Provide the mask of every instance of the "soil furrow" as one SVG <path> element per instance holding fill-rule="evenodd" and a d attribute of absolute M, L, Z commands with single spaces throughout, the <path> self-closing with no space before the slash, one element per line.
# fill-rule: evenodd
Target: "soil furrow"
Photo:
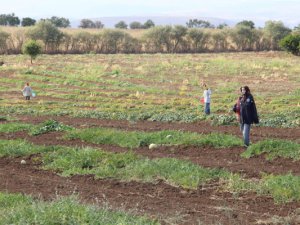
<path fill-rule="evenodd" d="M 249 193 L 235 197 L 230 193 L 219 191 L 217 186 L 215 189 L 205 189 L 205 186 L 196 190 L 187 190 L 170 186 L 163 182 L 159 182 L 155 184 L 134 182 L 125 182 L 107 179 L 96 179 L 92 176 L 75 176 L 68 178 L 61 177 L 50 171 L 41 170 L 28 159 L 26 164 L 20 164 L 20 158 L 0 158 L 0 191 L 13 193 L 18 192 L 30 195 L 47 200 L 51 200 L 58 196 L 65 196 L 73 194 L 78 194 L 83 202 L 99 205 L 108 204 L 114 208 L 123 209 L 142 215 L 146 214 L 152 217 L 161 219 L 163 223 L 194 224 L 200 222 L 206 224 L 253 224 L 260 219 L 268 219 L 270 215 L 287 216 L 297 208 L 300 207 L 300 203 L 290 203 L 283 205 L 276 205 L 271 198 L 258 196 L 253 193 Z"/>
<path fill-rule="evenodd" d="M 285 174 L 290 172 L 295 175 L 300 175 L 299 161 L 294 161 L 290 159 L 281 158 L 277 158 L 271 161 L 265 159 L 265 155 L 256 156 L 249 159 L 242 158 L 240 155 L 245 149 L 243 147 L 225 148 L 218 149 L 207 146 L 203 147 L 191 146 L 162 146 L 153 150 L 149 150 L 148 147 L 142 147 L 131 150 L 137 154 L 151 158 L 160 158 L 167 157 L 190 161 L 198 165 L 209 168 L 223 168 L 229 171 L 242 174 L 249 178 L 259 178 L 262 173 L 275 174 Z M 129 149 L 111 145 L 96 144 L 84 142 L 78 139 L 72 140 L 66 140 L 62 139 L 63 133 L 59 132 L 52 132 L 36 136 L 30 136 L 25 132 L 17 132 L 15 133 L 0 133 L 0 139 L 25 139 L 30 142 L 37 145 L 56 145 L 84 147 L 88 146 L 112 152 L 127 152 Z"/>

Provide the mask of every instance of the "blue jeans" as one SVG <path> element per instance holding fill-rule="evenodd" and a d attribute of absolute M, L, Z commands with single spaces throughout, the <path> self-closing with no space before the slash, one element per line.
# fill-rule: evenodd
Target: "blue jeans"
<path fill-rule="evenodd" d="M 240 124 L 240 128 L 241 130 L 243 135 L 244 145 L 249 146 L 250 142 L 250 129 L 251 125 L 249 124 L 242 123 Z"/>
<path fill-rule="evenodd" d="M 205 114 L 209 115 L 210 113 L 210 103 L 205 103 L 205 109 L 204 110 Z"/>

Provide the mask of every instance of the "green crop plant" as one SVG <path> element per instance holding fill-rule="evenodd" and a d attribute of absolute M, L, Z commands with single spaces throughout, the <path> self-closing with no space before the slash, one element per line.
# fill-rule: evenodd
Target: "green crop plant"
<path fill-rule="evenodd" d="M 55 147 L 51 147 L 39 146 L 31 144 L 26 141 L 22 140 L 0 140 L 0 157 L 13 157 L 24 156 L 28 156 L 32 154 L 35 154 L 44 152 L 53 151 L 55 150 Z"/>
<path fill-rule="evenodd" d="M 284 175 L 262 174 L 262 176 L 259 180 L 257 179 L 246 179 L 237 174 L 230 174 L 228 178 L 225 181 L 223 186 L 224 190 L 226 190 L 236 194 L 237 195 L 241 193 L 250 192 L 255 192 L 261 196 L 269 196 L 273 198 L 276 204 L 284 204 L 295 201 L 298 202 L 300 201 L 300 191 L 299 187 L 300 183 L 300 177 L 289 174 Z"/>
<path fill-rule="evenodd" d="M 186 161 L 168 158 L 150 160 L 136 155 L 130 152 L 122 153 L 110 153 L 95 149 L 89 148 L 73 148 L 61 147 L 59 150 L 50 152 L 44 154 L 42 160 L 44 169 L 57 171 L 64 176 L 69 176 L 79 174 L 92 174 L 99 178 L 113 178 L 130 181 L 133 180 L 137 180 L 143 182 L 155 182 L 159 179 L 163 179 L 165 182 L 175 186 L 179 186 L 190 189 L 197 189 L 199 185 L 212 180 L 216 180 L 220 178 L 225 179 L 229 176 L 229 172 L 219 169 L 207 169 Z"/>
<path fill-rule="evenodd" d="M 142 146 L 147 146 L 153 143 L 160 144 L 175 145 L 206 146 L 212 146 L 218 148 L 230 147 L 237 146 L 241 146 L 242 144 L 241 140 L 234 136 L 216 133 L 205 135 L 194 133 L 168 130 L 155 132 L 150 132 L 124 131 L 115 129 L 105 128 L 88 128 L 90 129 L 76 130 L 72 130 L 67 132 L 64 138 L 71 139 L 76 139 L 78 138 L 84 141 L 99 144 L 104 144 L 117 145 L 123 147 L 132 148 L 136 148 Z"/>
<path fill-rule="evenodd" d="M 53 120 L 48 120 L 38 125 L 33 129 L 30 131 L 30 135 L 32 135 L 34 136 L 46 133 L 53 131 L 65 131 L 72 130 L 73 128 L 69 126 L 63 124 L 57 121 Z"/>
<path fill-rule="evenodd" d="M 28 131 L 34 127 L 34 125 L 22 123 L 11 122 L 9 123 L 1 123 L 0 126 L 0 132 L 9 133 L 11 133 L 21 131 Z"/>
<path fill-rule="evenodd" d="M 115 224 L 132 225 L 132 224 L 137 225 L 139 224 L 144 225 L 158 225 L 159 222 L 140 216 L 134 216 L 122 211 L 113 211 L 106 207 L 98 207 L 90 205 L 83 205 L 76 196 L 64 197 L 60 197 L 50 202 L 39 200 L 35 200 L 31 197 L 18 194 L 9 194 L 0 192 L 0 224 L 88 224 L 99 225 L 104 224 L 111 225 Z"/>
<path fill-rule="evenodd" d="M 256 101 L 261 121 L 260 126 L 289 127 L 299 127 L 299 90 L 299 75 L 300 67 L 297 59 L 276 51 L 270 58 L 263 53 L 248 53 L 192 54 L 136 55 L 119 54 L 117 58 L 110 55 L 40 55 L 39 63 L 29 68 L 26 63 L 27 57 L 10 55 L 5 56 L 7 63 L 5 67 L 0 67 L 1 74 L 0 81 L 6 88 L 0 87 L 0 112 L 4 115 L 11 113 L 15 115 L 60 115 L 79 116 L 84 113 L 84 117 L 101 118 L 116 119 L 136 118 L 138 120 L 146 119 L 167 122 L 181 121 L 187 123 L 203 120 L 211 121 L 211 117 L 203 117 L 203 112 L 198 110 L 198 103 L 194 100 L 202 95 L 203 90 L 200 84 L 203 79 L 213 90 L 211 110 L 216 117 L 226 117 L 239 94 L 237 91 L 247 77 L 251 77 L 251 82 L 248 83 Z M 39 94 L 30 103 L 25 105 L 20 90 L 24 84 L 24 78 L 31 81 L 32 88 Z M 91 108 L 87 108 L 87 101 L 91 104 Z M 143 93 L 138 98 L 136 93 Z M 266 85 L 271 78 L 271 84 Z M 154 114 L 149 117 L 149 111 Z M 224 121 L 215 123 L 221 125 Z M 138 114 L 148 115 L 139 117 Z M 51 105 L 44 104 L 51 101 Z M 179 89 L 184 86 L 184 90 Z"/>
<path fill-rule="evenodd" d="M 263 154 L 266 154 L 266 159 L 271 160 L 277 157 L 289 158 L 295 160 L 300 160 L 300 144 L 291 141 L 274 139 L 265 139 L 267 140 L 260 141 L 254 144 L 247 148 L 247 150 L 242 153 L 241 156 L 247 158 L 248 158 Z"/>
<path fill-rule="evenodd" d="M 282 175 L 274 175 L 270 174 L 272 175 L 264 175 L 261 181 L 260 182 L 260 187 L 258 191 L 257 192 L 261 194 L 269 194 L 273 197 L 275 202 L 278 203 L 285 203 L 295 201 L 299 201 L 300 199 L 300 188 L 299 190 L 300 182 L 300 177 L 298 176 L 293 176 L 292 174 Z"/>

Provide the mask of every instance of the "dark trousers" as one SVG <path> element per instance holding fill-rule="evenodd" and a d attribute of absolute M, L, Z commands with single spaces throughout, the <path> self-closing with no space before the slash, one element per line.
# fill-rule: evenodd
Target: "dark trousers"
<path fill-rule="evenodd" d="M 204 111 L 206 115 L 209 115 L 210 113 L 210 103 L 205 103 L 205 106 Z"/>
<path fill-rule="evenodd" d="M 25 96 L 25 100 L 30 100 L 30 96 Z"/>

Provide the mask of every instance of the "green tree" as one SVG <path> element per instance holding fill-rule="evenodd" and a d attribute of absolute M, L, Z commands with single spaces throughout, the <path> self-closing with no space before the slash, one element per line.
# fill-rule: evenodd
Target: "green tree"
<path fill-rule="evenodd" d="M 89 19 L 82 19 L 80 22 L 80 23 L 79 27 L 82 28 L 93 28 L 100 29 L 104 28 L 104 24 L 99 20 L 96 20 L 95 22 Z"/>
<path fill-rule="evenodd" d="M 45 45 L 45 52 L 50 51 L 57 51 L 60 44 L 62 40 L 64 35 L 54 24 L 49 21 L 39 21 L 33 28 L 29 30 L 27 34 L 31 39 L 36 40 L 42 40 Z"/>
<path fill-rule="evenodd" d="M 172 27 L 171 33 L 171 37 L 174 43 L 173 49 L 172 52 L 176 52 L 178 47 L 178 45 L 183 44 L 185 36 L 187 33 L 187 28 L 181 25 L 175 25 L 173 29 Z"/>
<path fill-rule="evenodd" d="M 141 23 L 140 22 L 134 21 L 135 22 L 131 22 L 129 25 L 130 29 L 142 29 L 143 27 Z"/>
<path fill-rule="evenodd" d="M 244 20 L 242 21 L 237 23 L 236 26 L 236 27 L 241 26 L 249 27 L 250 29 L 254 29 L 255 27 L 255 25 L 253 21 L 248 20 Z"/>
<path fill-rule="evenodd" d="M 126 21 L 122 21 L 118 22 L 116 25 L 115 23 L 115 28 L 123 29 L 127 29 L 128 25 L 124 22 Z"/>
<path fill-rule="evenodd" d="M 300 35 L 298 34 L 292 34 L 288 35 L 279 41 L 279 45 L 281 48 L 289 52 L 290 52 L 295 55 L 299 55 L 300 51 Z"/>
<path fill-rule="evenodd" d="M 97 20 L 93 23 L 95 24 L 95 28 L 100 29 L 104 28 L 104 25 L 101 21 Z"/>
<path fill-rule="evenodd" d="M 192 48 L 193 52 L 200 52 L 204 50 L 205 50 L 207 43 L 208 45 L 208 41 L 209 35 L 206 33 L 205 33 L 203 29 L 202 29 L 193 28 L 188 30 L 188 34 L 187 35 L 190 41 Z"/>
<path fill-rule="evenodd" d="M 81 31 L 81 32 L 75 34 L 74 37 L 74 41 L 76 42 L 78 50 L 82 51 L 80 52 L 88 53 L 92 51 L 94 46 L 93 35 L 90 33 L 85 31 Z"/>
<path fill-rule="evenodd" d="M 34 26 L 36 22 L 36 20 L 29 17 L 26 17 L 22 19 L 21 26 L 25 27 L 26 26 Z"/>
<path fill-rule="evenodd" d="M 0 25 L 7 26 L 18 26 L 20 24 L 20 20 L 17 16 L 16 17 L 14 13 L 10 14 L 1 14 L 0 17 Z"/>
<path fill-rule="evenodd" d="M 151 20 L 150 19 L 148 20 L 143 24 L 143 28 L 146 29 L 148 29 L 155 26 L 155 23 Z"/>
<path fill-rule="evenodd" d="M 25 42 L 22 48 L 23 55 L 24 54 L 26 54 L 30 56 L 31 60 L 31 64 L 33 63 L 32 60 L 36 58 L 39 54 L 41 54 L 42 47 L 41 46 L 41 45 L 34 40 L 27 40 L 29 41 Z"/>
<path fill-rule="evenodd" d="M 10 34 L 6 32 L 2 31 L 0 31 L 0 53 L 2 54 L 7 52 L 7 42 L 10 36 Z"/>
<path fill-rule="evenodd" d="M 172 26 L 155 26 L 157 27 L 153 27 L 147 31 L 144 36 L 147 41 L 149 46 L 151 46 L 155 52 L 162 52 L 166 51 L 166 52 L 170 53 L 172 49 Z"/>
<path fill-rule="evenodd" d="M 300 34 L 300 23 L 299 25 L 294 27 L 293 32 L 293 33 Z"/>
<path fill-rule="evenodd" d="M 237 48 L 237 50 L 246 51 L 244 50 L 250 51 L 248 50 L 253 50 L 253 46 L 257 38 L 255 30 L 248 26 L 242 25 L 238 25 L 240 26 L 237 26 L 232 30 L 230 34 L 232 41 L 236 44 Z"/>
<path fill-rule="evenodd" d="M 105 30 L 103 33 L 102 38 L 104 42 L 105 47 L 104 51 L 106 52 L 104 53 L 118 53 L 122 52 L 123 48 L 123 43 L 124 45 L 125 38 L 129 36 L 129 34 L 128 34 L 123 31 L 119 30 L 112 29 L 110 30 Z"/>
<path fill-rule="evenodd" d="M 190 28 L 214 28 L 214 27 L 209 21 L 194 19 L 190 19 L 186 24 L 187 27 Z"/>
<path fill-rule="evenodd" d="M 279 48 L 279 41 L 283 38 L 289 34 L 290 34 L 291 31 L 292 30 L 287 27 L 280 21 L 267 21 L 265 24 L 264 31 L 266 36 L 269 40 L 270 44 L 270 48 L 274 50 L 278 50 Z"/>
<path fill-rule="evenodd" d="M 1 14 L 0 17 L 0 25 L 3 26 L 7 26 L 8 24 L 7 20 L 7 16 L 5 14 Z"/>
<path fill-rule="evenodd" d="M 88 28 L 95 28 L 96 26 L 94 22 L 92 20 L 88 19 L 82 19 L 80 22 L 80 23 L 79 27 L 81 28 L 85 28 L 83 29 Z"/>
<path fill-rule="evenodd" d="M 69 19 L 63 18 L 65 17 L 59 17 L 53 16 L 49 19 L 45 19 L 48 20 L 53 23 L 56 27 L 64 27 L 62 28 L 70 27 L 70 23 Z"/>
<path fill-rule="evenodd" d="M 215 28 L 219 29 L 223 29 L 228 27 L 229 26 L 225 23 L 222 23 L 220 24 Z"/>
<path fill-rule="evenodd" d="M 228 43 L 227 39 L 228 35 L 228 30 L 230 29 L 220 29 L 212 31 L 211 38 L 211 40 L 214 51 L 216 51 L 218 52 L 227 50 Z"/>

